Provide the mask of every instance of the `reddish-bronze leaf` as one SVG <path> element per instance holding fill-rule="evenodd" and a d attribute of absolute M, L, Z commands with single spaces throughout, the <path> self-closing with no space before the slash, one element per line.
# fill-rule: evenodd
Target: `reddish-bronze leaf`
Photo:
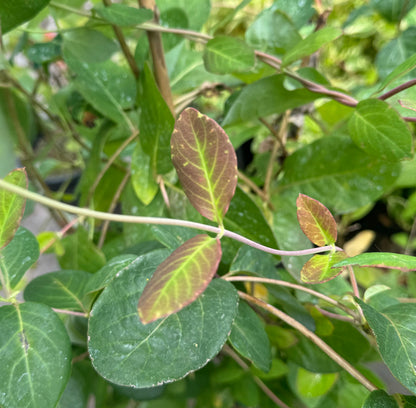
<path fill-rule="evenodd" d="M 200 234 L 188 240 L 178 248 L 163 262 L 159 265 L 140 297 L 138 305 L 138 310 L 141 321 L 146 324 L 177 312 L 195 300 L 207 287 L 217 270 L 222 255 L 220 242 L 218 238 L 212 238 L 205 234 Z"/>
<path fill-rule="evenodd" d="M 301 271 L 301 280 L 306 283 L 312 284 L 321 283 L 328 281 L 334 278 L 339 275 L 342 271 L 344 267 L 334 268 L 332 266 L 341 261 L 348 256 L 343 252 L 335 252 L 330 254 L 320 255 L 315 255 L 306 262 L 303 267 Z"/>
<path fill-rule="evenodd" d="M 316 200 L 303 194 L 299 194 L 297 201 L 297 216 L 301 229 L 311 242 L 318 246 L 322 246 L 334 244 L 337 238 L 337 225 L 330 211 L 322 204 Z"/>
<path fill-rule="evenodd" d="M 14 193 L 0 189 L 0 248 L 2 248 L 10 242 L 14 236 L 19 226 L 25 207 L 26 199 Z M 4 179 L 6 181 L 20 187 L 27 188 L 28 182 L 26 171 L 24 168 L 18 168 L 9 173 Z"/>
<path fill-rule="evenodd" d="M 171 152 L 172 160 L 185 193 L 193 206 L 197 209 L 200 214 L 211 220 L 221 224 L 235 191 L 237 183 L 237 161 L 235 152 L 232 145 L 223 129 L 213 120 L 192 108 L 186 108 L 176 122 L 171 141 Z"/>

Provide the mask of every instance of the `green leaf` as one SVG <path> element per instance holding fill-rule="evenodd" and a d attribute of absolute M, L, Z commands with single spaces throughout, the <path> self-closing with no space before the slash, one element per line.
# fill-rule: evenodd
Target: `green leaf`
<path fill-rule="evenodd" d="M 105 258 L 103 254 L 94 244 L 89 238 L 87 231 L 80 226 L 75 233 L 66 236 L 60 241 L 64 250 L 63 254 L 58 256 L 59 263 L 62 269 L 82 270 L 88 272 L 94 273 L 104 266 L 105 262 Z"/>
<path fill-rule="evenodd" d="M 144 153 L 140 143 L 137 143 L 131 158 L 131 179 L 134 190 L 137 196 L 142 202 L 145 205 L 150 204 L 159 190 L 159 186 L 154 179 L 152 170 L 150 157 Z"/>
<path fill-rule="evenodd" d="M 229 341 L 238 353 L 251 361 L 256 367 L 265 372 L 270 371 L 272 358 L 269 340 L 264 328 L 264 326 L 257 314 L 244 302 L 240 302 L 239 304 L 237 316 L 233 323 L 231 332 L 229 336 Z"/>
<path fill-rule="evenodd" d="M 33 45 L 28 49 L 27 54 L 28 58 L 33 62 L 38 64 L 42 64 L 53 61 L 61 56 L 61 46 L 59 42 L 54 40 L 44 43 L 37 43 Z"/>
<path fill-rule="evenodd" d="M 43 303 L 51 307 L 55 308 L 71 310 L 83 312 L 88 312 L 91 299 L 85 298 L 86 292 L 86 285 L 91 275 L 83 271 L 73 270 L 62 270 L 56 272 L 48 273 L 40 276 L 30 281 L 24 291 L 24 296 L 25 300 L 34 302 Z"/>
<path fill-rule="evenodd" d="M 0 252 L 0 272 L 3 276 L 5 284 L 8 289 L 12 289 L 16 287 L 25 273 L 37 260 L 39 256 L 39 246 L 35 236 L 29 231 L 22 227 L 19 227 L 12 241 L 4 248 Z"/>
<path fill-rule="evenodd" d="M 333 27 L 326 27 L 314 32 L 304 39 L 298 42 L 286 52 L 282 60 L 282 67 L 289 65 L 293 62 L 297 60 L 301 59 L 312 54 L 320 49 L 324 45 L 333 41 L 337 38 L 342 35 L 342 31 L 340 29 Z"/>
<path fill-rule="evenodd" d="M 371 267 L 392 269 L 396 269 L 404 271 L 416 271 L 416 257 L 411 256 L 407 255 L 390 253 L 384 253 L 380 252 L 378 253 L 365 253 L 352 257 L 348 258 L 337 263 L 335 266 L 338 267 L 349 265 L 367 267 Z"/>
<path fill-rule="evenodd" d="M 319 397 L 328 393 L 337 380 L 339 375 L 336 373 L 329 373 L 325 374 L 313 372 L 308 371 L 302 368 L 298 368 L 296 378 L 296 387 L 299 394 L 304 397 L 309 398 L 314 398 Z"/>
<path fill-rule="evenodd" d="M 197 235 L 197 231 L 189 228 L 176 226 L 162 225 L 155 225 L 151 227 L 151 229 L 153 234 L 156 239 L 167 248 L 174 250 L 183 244 L 188 240 L 196 236 Z"/>
<path fill-rule="evenodd" d="M 365 401 L 362 407 L 363 408 L 399 408 L 394 398 L 386 393 L 384 390 L 376 390 L 371 393 Z"/>
<path fill-rule="evenodd" d="M 159 265 L 154 274 L 146 286 L 139 300 L 138 307 L 139 316 L 144 325 L 177 312 L 195 300 L 206 288 L 216 272 L 221 258 L 221 245 L 219 239 L 210 237 L 204 233 L 190 239 L 174 251 L 164 262 Z"/>
<path fill-rule="evenodd" d="M 197 209 L 199 213 L 212 221 L 222 224 L 224 215 L 227 211 L 236 188 L 237 182 L 237 158 L 232 145 L 223 129 L 213 120 L 192 108 L 186 108 L 177 119 L 171 141 L 171 150 L 172 160 L 185 193 L 193 206 Z"/>
<path fill-rule="evenodd" d="M 248 121 L 273 114 L 281 113 L 287 110 L 303 105 L 307 104 L 319 98 L 319 94 L 311 92 L 305 89 L 297 89 L 289 92 L 284 86 L 285 75 L 280 74 L 267 77 L 246 86 L 238 95 L 226 115 L 222 124 L 224 126 Z"/>
<path fill-rule="evenodd" d="M 320 139 L 298 150 L 286 159 L 284 166 L 284 175 L 278 188 L 280 193 L 284 192 L 303 193 L 325 203 L 333 213 L 344 213 L 353 211 L 376 200 L 390 187 L 398 176 L 400 167 L 398 163 L 390 163 L 380 159 L 369 156 L 355 146 L 353 142 L 347 138 L 333 136 Z M 276 200 L 280 199 L 278 194 Z"/>
<path fill-rule="evenodd" d="M 247 46 L 245 42 L 239 38 L 223 36 L 219 36 L 210 40 L 206 45 L 204 56 L 204 61 L 205 67 L 208 71 L 219 74 L 226 74 L 236 72 L 244 72 L 249 70 L 255 65 L 255 57 L 254 52 L 251 48 Z"/>
<path fill-rule="evenodd" d="M 153 12 L 149 9 L 143 8 L 137 9 L 139 8 L 130 7 L 123 4 L 111 4 L 110 6 L 97 8 L 95 9 L 97 14 L 112 24 L 117 25 L 123 27 L 135 25 L 139 25 L 149 20 L 153 19 Z"/>
<path fill-rule="evenodd" d="M 299 194 L 296 202 L 297 206 L 297 217 L 302 230 L 311 242 L 318 246 L 333 245 L 337 238 L 337 226 L 335 220 L 329 210 L 321 203 L 303 194 Z"/>
<path fill-rule="evenodd" d="M 197 300 L 177 313 L 159 321 L 144 325 L 140 322 L 137 310 L 137 302 L 148 280 L 165 256 L 161 253 L 151 253 L 144 256 L 136 263 L 134 268 L 122 271 L 106 288 L 95 303 L 89 318 L 89 351 L 93 365 L 100 375 L 117 384 L 141 388 L 150 387 L 177 380 L 202 367 L 219 352 L 226 340 L 237 311 L 238 297 L 233 285 L 223 280 L 215 279 Z"/>
<path fill-rule="evenodd" d="M 349 130 L 351 137 L 355 144 L 369 154 L 388 161 L 395 161 L 412 157 L 412 135 L 406 124 L 399 114 L 385 102 L 377 99 L 370 99 L 359 102 L 349 121 Z"/>
<path fill-rule="evenodd" d="M 118 273 L 124 269 L 129 268 L 131 264 L 135 261 L 137 261 L 138 257 L 130 254 L 116 256 L 111 259 L 98 271 L 92 275 L 91 274 L 85 289 L 86 293 L 98 291 L 108 285 L 111 281 L 116 275 Z"/>
<path fill-rule="evenodd" d="M 375 309 L 356 298 L 356 300 L 362 309 L 365 317 L 375 335 L 378 347 L 382 358 L 394 376 L 407 388 L 414 393 L 416 392 L 416 369 L 415 365 L 416 357 L 416 349 L 414 345 L 416 342 L 416 304 L 402 304 L 394 305 L 384 309 L 382 313 L 377 312 Z"/>
<path fill-rule="evenodd" d="M 245 237 L 264 245 L 276 248 L 276 240 L 270 227 L 266 220 L 265 216 L 250 196 L 239 187 L 237 187 L 235 194 L 230 204 L 229 209 L 225 218 L 224 221 L 225 228 L 242 235 Z"/>
<path fill-rule="evenodd" d="M 6 246 L 11 241 L 19 226 L 25 207 L 26 199 L 14 193 L 1 189 L 0 190 L 0 249 Z M 27 188 L 28 181 L 25 169 L 16 169 L 9 173 L 4 179 L 6 181 L 10 183 L 23 188 Z"/>
<path fill-rule="evenodd" d="M 2 366 L 0 373 L 0 405 L 5 408 L 37 407 L 48 408 L 55 407 L 68 380 L 71 369 L 71 345 L 65 328 L 59 317 L 47 306 L 40 304 L 27 302 L 27 303 L 4 306 L 0 308 L 0 359 Z"/>
<path fill-rule="evenodd" d="M 312 284 L 325 282 L 334 278 L 338 276 L 342 272 L 343 268 L 334 268 L 334 265 L 347 256 L 344 252 L 334 252 L 334 253 L 323 255 L 315 255 L 306 262 L 301 271 L 301 280 L 306 283 Z"/>
<path fill-rule="evenodd" d="M 277 53 L 279 54 L 293 47 L 302 39 L 294 25 L 287 15 L 278 10 L 270 8 L 261 12 L 251 26 L 247 30 L 245 35 L 247 43 L 254 48 L 267 52 Z"/>
<path fill-rule="evenodd" d="M 370 5 L 376 10 L 385 18 L 390 21 L 395 22 L 402 20 L 405 16 L 416 4 L 416 0 L 371 0 Z"/>
<path fill-rule="evenodd" d="M 36 16 L 39 12 L 49 4 L 50 0 L 33 0 L 29 2 L 25 0 L 15 0 L 13 1 L 4 1 L 0 2 L 0 14 L 1 28 L 2 34 L 4 34 L 12 29 Z"/>
<path fill-rule="evenodd" d="M 379 86 L 377 92 L 380 92 L 393 82 L 403 76 L 407 74 L 411 71 L 416 68 L 416 54 L 413 54 L 403 62 L 394 69 L 382 82 Z"/>
<path fill-rule="evenodd" d="M 299 29 L 308 23 L 315 13 L 313 6 L 313 0 L 292 0 L 289 2 L 286 0 L 275 0 L 272 5 L 272 9 L 276 9 L 287 15 L 295 25 Z"/>
<path fill-rule="evenodd" d="M 172 170 L 172 164 L 170 160 L 170 140 L 174 125 L 174 119 L 170 110 L 160 93 L 152 73 L 148 65 L 145 64 L 144 69 L 141 75 L 138 99 L 141 107 L 140 124 L 140 142 L 144 152 L 150 157 L 150 164 L 153 178 L 155 179 L 158 174 L 164 174 Z"/>

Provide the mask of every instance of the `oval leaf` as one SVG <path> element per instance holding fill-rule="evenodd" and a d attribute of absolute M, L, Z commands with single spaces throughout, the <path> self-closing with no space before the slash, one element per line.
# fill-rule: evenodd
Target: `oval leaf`
<path fill-rule="evenodd" d="M 384 390 L 377 390 L 372 392 L 364 402 L 362 408 L 399 408 L 393 396 L 388 395 Z"/>
<path fill-rule="evenodd" d="M 11 242 L 4 248 L 0 252 L 0 272 L 3 276 L 4 282 L 8 289 L 12 289 L 16 287 L 26 272 L 39 258 L 39 246 L 35 236 L 29 231 L 21 227 L 20 227 Z"/>
<path fill-rule="evenodd" d="M 350 135 L 355 144 L 370 155 L 389 161 L 397 161 L 406 158 L 412 158 L 412 136 L 406 124 L 396 111 L 383 101 L 375 99 L 369 99 L 360 102 L 357 106 L 349 121 L 349 129 Z"/>
<path fill-rule="evenodd" d="M 299 42 L 286 53 L 282 61 L 282 67 L 286 66 L 299 59 L 312 54 L 317 51 L 324 45 L 328 43 L 333 41 L 343 33 L 340 29 L 333 27 L 326 27 L 314 32 L 304 39 Z"/>
<path fill-rule="evenodd" d="M 330 211 L 322 204 L 317 200 L 311 198 L 303 194 L 299 194 L 296 202 L 297 206 L 297 217 L 301 228 L 310 241 L 316 245 L 321 246 L 330 245 L 334 244 L 337 238 L 337 225 Z"/>
<path fill-rule="evenodd" d="M 219 239 L 210 237 L 204 233 L 192 238 L 179 247 L 162 263 L 158 267 L 143 292 L 138 304 L 138 310 L 141 321 L 146 324 L 175 313 L 195 300 L 206 288 L 216 272 L 221 258 L 221 247 Z"/>
<path fill-rule="evenodd" d="M 363 313 L 375 335 L 378 347 L 382 358 L 394 376 L 406 387 L 412 392 L 416 393 L 416 349 L 413 344 L 416 344 L 416 304 L 399 304 L 388 307 L 381 313 L 357 298 L 356 299 L 357 303 L 361 306 Z"/>
<path fill-rule="evenodd" d="M 0 406 L 5 408 L 36 407 L 51 408 L 55 407 L 68 380 L 71 369 L 71 345 L 65 328 L 59 317 L 46 305 L 28 302 L 23 304 L 4 306 L 0 308 L 0 359 L 1 363 L 0 378 Z"/>
<path fill-rule="evenodd" d="M 171 141 L 171 150 L 172 160 L 178 174 L 179 179 L 188 198 L 194 207 L 204 216 L 210 220 L 221 224 L 235 191 L 237 183 L 237 158 L 231 142 L 225 132 L 216 122 L 192 108 L 186 108 L 176 122 Z"/>
<path fill-rule="evenodd" d="M 150 9 L 144 8 L 137 8 L 131 7 L 121 4 L 112 4 L 107 7 L 97 8 L 96 11 L 100 16 L 112 24 L 117 25 L 122 27 L 127 26 L 138 25 L 150 20 L 153 18 L 153 13 Z"/>
<path fill-rule="evenodd" d="M 236 72 L 244 72 L 249 70 L 255 65 L 255 58 L 254 51 L 242 40 L 237 38 L 224 36 L 219 36 L 210 40 L 206 45 L 203 59 L 204 59 L 205 68 L 211 72 L 219 74 L 226 74 Z"/>
<path fill-rule="evenodd" d="M 144 255 L 133 267 L 120 272 L 103 292 L 95 303 L 89 318 L 89 351 L 93 365 L 100 375 L 117 384 L 140 388 L 150 387 L 177 380 L 203 366 L 218 353 L 226 340 L 237 311 L 238 297 L 232 284 L 216 278 L 197 300 L 176 314 L 144 326 L 140 321 L 137 310 L 137 302 L 148 280 L 154 272 L 157 266 L 166 256 L 166 249 Z"/>
<path fill-rule="evenodd" d="M 336 252 L 331 254 L 321 255 L 315 255 L 310 259 L 306 262 L 301 271 L 301 280 L 306 283 L 312 284 L 321 283 L 328 281 L 336 277 L 341 273 L 343 268 L 334 268 L 333 266 L 338 262 L 346 257 L 346 254 L 343 252 Z"/>
<path fill-rule="evenodd" d="M 25 207 L 26 199 L 17 195 L 17 194 L 0 189 L 0 249 L 7 245 L 11 241 L 19 226 Z M 28 182 L 25 169 L 21 168 L 9 173 L 3 180 L 20 187 L 27 188 Z"/>
<path fill-rule="evenodd" d="M 374 267 L 381 268 L 396 269 L 406 271 L 416 271 L 416 257 L 411 256 L 407 255 L 390 253 L 383 253 L 364 253 L 341 261 L 334 265 L 336 267 L 340 267 L 348 265 L 358 266 L 365 267 Z"/>
<path fill-rule="evenodd" d="M 85 299 L 86 291 L 86 286 L 90 276 L 87 272 L 75 270 L 62 270 L 56 272 L 48 273 L 40 276 L 32 280 L 25 289 L 24 294 L 24 300 L 42 303 L 52 307 L 83 312 L 88 312 L 90 300 Z"/>

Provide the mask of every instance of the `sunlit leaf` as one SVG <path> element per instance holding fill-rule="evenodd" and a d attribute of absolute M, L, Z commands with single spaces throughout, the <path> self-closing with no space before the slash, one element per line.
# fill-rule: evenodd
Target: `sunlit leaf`
<path fill-rule="evenodd" d="M 325 282 L 338 276 L 342 271 L 343 267 L 337 268 L 332 267 L 338 262 L 346 257 L 346 254 L 343 252 L 336 252 L 331 254 L 321 255 L 317 254 L 307 261 L 303 267 L 301 271 L 301 278 L 303 282 L 312 284 Z"/>
<path fill-rule="evenodd" d="M 299 194 L 296 204 L 297 204 L 297 215 L 300 226 L 307 237 L 316 245 L 321 246 L 334 244 L 337 238 L 337 225 L 330 211 L 322 204 L 317 200 L 311 198 L 303 194 Z"/>
<path fill-rule="evenodd" d="M 36 407 L 51 408 L 55 407 L 68 380 L 71 369 L 71 344 L 64 326 L 59 317 L 48 306 L 36 303 L 28 302 L 21 304 L 9 305 L 0 307 L 0 359 L 1 363 L 0 378 L 0 405 L 5 408 Z"/>
<path fill-rule="evenodd" d="M 340 29 L 333 27 L 326 27 L 314 32 L 304 39 L 298 42 L 286 52 L 283 58 L 282 62 L 282 66 L 286 66 L 299 59 L 312 54 L 317 51 L 324 45 L 334 40 L 342 34 L 342 32 Z"/>
<path fill-rule="evenodd" d="M 39 246 L 35 236 L 28 230 L 20 226 L 12 240 L 7 246 L 0 251 L 0 272 L 2 275 L 6 286 L 10 289 L 12 289 L 16 287 L 28 269 L 38 260 L 39 254 Z"/>
<path fill-rule="evenodd" d="M 221 258 L 221 248 L 220 241 L 205 234 L 200 234 L 186 242 L 178 248 L 162 263 L 158 267 L 143 292 L 138 305 L 139 316 L 144 324 L 150 323 L 162 317 L 168 316 L 178 311 L 196 299 L 205 289 L 211 280 L 217 270 L 219 262 Z"/>
<path fill-rule="evenodd" d="M 395 161 L 412 157 L 412 135 L 406 124 L 399 114 L 385 102 L 377 99 L 370 99 L 359 102 L 349 121 L 349 130 L 351 137 L 355 144 L 369 154 L 378 158 L 390 161 Z"/>
<path fill-rule="evenodd" d="M 416 392 L 416 350 L 415 346 L 416 342 L 416 304 L 399 304 L 388 307 L 381 313 L 357 298 L 356 301 L 361 307 L 367 321 L 374 333 L 381 356 L 393 375 L 407 388 L 414 393 Z"/>
<path fill-rule="evenodd" d="M 8 244 L 12 239 L 18 228 L 25 208 L 26 199 L 17 195 L 17 194 L 0 189 L 0 248 L 2 248 Z M 23 188 L 27 188 L 28 181 L 25 169 L 16 169 L 8 174 L 4 179 L 5 181 Z"/>
<path fill-rule="evenodd" d="M 123 4 L 112 4 L 107 7 L 96 8 L 96 11 L 100 16 L 112 24 L 117 25 L 122 27 L 125 26 L 138 25 L 143 23 L 153 18 L 153 13 L 150 9 L 144 8 L 136 8 L 127 6 Z"/>
<path fill-rule="evenodd" d="M 225 132 L 216 122 L 192 108 L 186 108 L 176 122 L 171 141 L 171 148 L 172 160 L 184 190 L 191 203 L 202 215 L 211 220 L 221 224 L 229 206 L 237 185 L 237 161 L 234 149 Z"/>
<path fill-rule="evenodd" d="M 349 265 L 365 267 L 373 267 L 413 271 L 416 270 L 416 257 L 411 256 L 402 254 L 386 253 L 379 252 L 377 253 L 364 253 L 338 262 L 335 266 L 338 267 Z"/>
<path fill-rule="evenodd" d="M 89 320 L 89 351 L 93 365 L 100 375 L 117 384 L 140 388 L 150 387 L 177 380 L 202 367 L 219 352 L 226 340 L 237 311 L 238 297 L 233 285 L 221 279 L 215 279 L 197 300 L 177 313 L 161 320 L 145 325 L 140 322 L 137 309 L 137 300 L 156 268 L 165 258 L 168 251 L 160 250 L 145 255 L 136 263 L 132 264 L 130 268 L 122 270 L 104 290 L 94 305 Z"/>
<path fill-rule="evenodd" d="M 211 72 L 220 74 L 224 74 L 236 72 L 246 72 L 254 66 L 255 60 L 254 52 L 244 41 L 234 37 L 218 36 L 209 41 L 206 45 L 204 56 L 204 61 L 206 69 Z"/>

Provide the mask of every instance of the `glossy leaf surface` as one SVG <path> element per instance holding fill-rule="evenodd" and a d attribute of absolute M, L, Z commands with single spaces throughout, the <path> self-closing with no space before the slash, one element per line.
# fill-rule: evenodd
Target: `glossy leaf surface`
<path fill-rule="evenodd" d="M 332 254 L 320 255 L 319 254 L 315 255 L 306 262 L 301 271 L 301 278 L 303 282 L 312 284 L 325 282 L 336 277 L 341 273 L 343 268 L 334 268 L 333 266 L 341 260 L 345 258 L 346 254 L 343 252 L 336 252 Z"/>
<path fill-rule="evenodd" d="M 13 1 L 4 1 L 0 2 L 0 17 L 2 29 L 2 34 L 4 34 L 12 29 L 36 16 L 41 10 L 49 4 L 50 0 L 33 0 L 29 2 L 25 0 L 15 0 Z"/>
<path fill-rule="evenodd" d="M 271 366 L 272 358 L 269 340 L 265 331 L 264 326 L 260 319 L 247 303 L 240 301 L 237 316 L 233 323 L 231 332 L 229 336 L 229 340 L 234 348 L 243 356 L 251 361 L 256 367 L 265 372 L 269 371 Z"/>
<path fill-rule="evenodd" d="M 297 89 L 289 92 L 284 86 L 285 75 L 272 75 L 245 86 L 235 99 L 231 107 L 228 111 L 222 123 L 223 126 L 244 122 L 273 114 L 281 113 L 285 111 L 311 102 L 320 97 L 319 94 L 311 92 L 305 89 Z"/>
<path fill-rule="evenodd" d="M 386 102 L 375 99 L 370 99 L 359 102 L 349 122 L 349 130 L 351 137 L 355 144 L 369 154 L 385 160 L 394 161 L 412 157 L 412 136 L 406 124 L 396 111 L 389 106 Z"/>
<path fill-rule="evenodd" d="M 402 254 L 386 253 L 379 252 L 377 253 L 364 253 L 344 260 L 339 262 L 336 266 L 344 266 L 349 265 L 365 267 L 372 267 L 392 269 L 405 270 L 409 270 L 413 271 L 416 270 L 416 257 L 411 256 Z"/>
<path fill-rule="evenodd" d="M 65 328 L 59 317 L 46 305 L 28 302 L 21 304 L 4 306 L 0 307 L 0 359 L 2 363 L 0 373 L 0 405 L 5 408 L 37 407 L 48 408 L 55 407 L 68 380 L 71 369 L 71 345 Z"/>
<path fill-rule="evenodd" d="M 206 46 L 204 54 L 204 61 L 205 67 L 208 71 L 219 74 L 224 74 L 236 72 L 243 72 L 247 71 L 253 67 L 255 62 L 254 52 L 244 41 L 237 38 L 224 36 L 218 36 L 209 41 Z"/>
<path fill-rule="evenodd" d="M 7 245 L 11 241 L 19 226 L 25 207 L 26 199 L 15 194 L 2 189 L 0 189 L 0 249 Z M 26 172 L 24 169 L 16 169 L 8 174 L 4 179 L 6 181 L 10 183 L 23 188 L 27 188 L 28 182 Z"/>
<path fill-rule="evenodd" d="M 195 300 L 206 288 L 216 272 L 221 258 L 221 248 L 220 241 L 205 234 L 200 234 L 187 241 L 173 252 L 164 262 L 159 265 L 154 274 L 146 286 L 139 300 L 138 310 L 141 321 L 146 324 L 175 313 Z"/>
<path fill-rule="evenodd" d="M 335 220 L 330 212 L 323 204 L 316 200 L 301 193 L 298 197 L 296 202 L 297 206 L 297 216 L 301 229 L 314 245 L 322 246 L 334 244 L 337 238 L 337 226 Z"/>
<path fill-rule="evenodd" d="M 39 259 L 39 246 L 35 236 L 29 231 L 22 227 L 20 227 L 12 240 L 7 246 L 0 251 L 0 272 L 3 276 L 5 283 L 9 289 L 15 288 L 29 268 Z"/>
<path fill-rule="evenodd" d="M 56 272 L 48 273 L 40 276 L 30 281 L 24 292 L 24 297 L 26 301 L 42 303 L 55 308 L 71 310 L 83 312 L 87 312 L 90 302 L 85 298 L 86 292 L 86 285 L 90 277 L 87 272 L 74 270 L 62 270 Z"/>
<path fill-rule="evenodd" d="M 388 395 L 385 390 L 376 390 L 371 393 L 365 401 L 362 408 L 399 408 L 393 396 Z"/>
<path fill-rule="evenodd" d="M 236 188 L 237 182 L 237 161 L 234 149 L 225 132 L 216 122 L 192 108 L 187 108 L 179 117 L 176 122 L 171 141 L 171 153 L 173 162 L 184 190 L 191 203 L 202 215 L 211 220 L 221 224 L 224 216 L 227 211 Z"/>
<path fill-rule="evenodd" d="M 149 66 L 146 63 L 141 76 L 138 98 L 138 101 L 141 107 L 140 124 L 140 143 L 144 152 L 150 157 L 150 175 L 155 181 L 157 174 L 164 174 L 172 170 L 172 164 L 170 160 L 170 140 L 174 125 L 174 119 L 166 103 L 161 95 Z"/>
<path fill-rule="evenodd" d="M 284 167 L 285 173 L 278 188 L 282 192 L 290 191 L 303 193 L 323 202 L 335 213 L 342 213 L 349 212 L 370 203 L 378 198 L 390 186 L 398 176 L 400 167 L 397 163 L 389 163 L 384 160 L 369 156 L 359 149 L 347 138 L 334 136 L 320 139 L 298 150 L 286 159 Z"/>
<path fill-rule="evenodd" d="M 97 8 L 96 11 L 100 16 L 112 24 L 117 25 L 122 27 L 127 26 L 138 25 L 150 20 L 153 18 L 153 12 L 149 9 L 143 8 L 139 9 L 134 7 L 130 7 L 123 4 L 111 4 L 110 6 L 101 8 Z"/>
<path fill-rule="evenodd" d="M 407 388 L 414 393 L 416 392 L 416 369 L 415 365 L 416 357 L 416 349 L 413 344 L 416 344 L 416 304 L 400 304 L 391 306 L 385 309 L 380 313 L 359 299 L 355 299 L 361 307 L 365 317 L 375 335 L 380 353 L 384 361 L 394 376 Z"/>
<path fill-rule="evenodd" d="M 238 297 L 233 285 L 220 279 L 214 280 L 197 300 L 177 313 L 159 321 L 144 325 L 140 322 L 137 310 L 137 301 L 145 286 L 157 267 L 166 256 L 167 251 L 161 251 L 156 255 L 152 253 L 143 256 L 134 268 L 124 270 L 107 286 L 94 305 L 89 319 L 89 352 L 95 369 L 103 376 L 114 383 L 141 388 L 150 387 L 179 379 L 203 366 L 218 353 L 226 340 L 237 311 Z"/>
<path fill-rule="evenodd" d="M 310 55 L 317 51 L 324 45 L 334 40 L 342 34 L 342 32 L 340 29 L 333 27 L 326 27 L 314 32 L 304 39 L 298 42 L 286 52 L 282 60 L 282 66 L 286 66 L 297 60 Z"/>

